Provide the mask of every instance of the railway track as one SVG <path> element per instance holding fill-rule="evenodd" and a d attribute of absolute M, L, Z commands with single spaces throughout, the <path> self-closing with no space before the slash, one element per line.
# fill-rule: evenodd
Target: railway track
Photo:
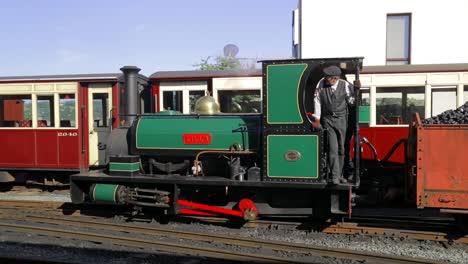
<path fill-rule="evenodd" d="M 288 221 L 266 220 L 259 220 L 242 223 L 238 223 L 237 227 L 248 228 L 287 229 L 292 230 L 296 229 L 313 230 L 319 232 L 333 234 L 385 236 L 406 239 L 424 240 L 468 244 L 468 236 L 464 236 L 456 233 L 454 226 L 447 222 L 446 218 L 440 219 L 436 218 L 426 219 L 391 219 L 379 217 L 354 217 L 352 222 L 328 223 L 312 224 L 299 221 L 294 222 Z M 95 209 L 95 207 L 77 206 L 72 204 L 68 204 L 49 202 L 45 203 L 37 202 L 0 201 L 0 208 L 12 211 L 24 211 L 36 214 L 37 207 L 51 215 L 60 216 L 64 215 L 79 216 L 86 216 L 92 219 L 99 219 L 92 216 L 112 216 L 115 208 L 111 208 L 110 212 L 103 211 L 104 208 Z M 198 218 L 179 218 L 174 220 L 184 222 L 184 219 L 210 224 L 228 225 L 231 224 L 228 219 L 217 218 L 202 217 Z"/>
<path fill-rule="evenodd" d="M 83 240 L 101 243 L 110 243 L 121 246 L 152 249 L 174 253 L 240 261 L 278 263 L 308 263 L 307 259 L 300 256 L 316 256 L 341 259 L 346 259 L 374 263 L 431 263 L 426 259 L 418 259 L 406 257 L 376 254 L 340 249 L 332 249 L 324 247 L 293 243 L 289 243 L 248 238 L 225 235 L 184 231 L 164 228 L 146 227 L 124 224 L 118 224 L 92 220 L 50 217 L 29 215 L 8 216 L 0 213 L 0 219 L 5 220 L 28 221 L 24 223 L 6 223 L 0 220 L 0 229 L 8 231 Z M 142 236 L 155 238 L 166 237 L 186 241 L 179 243 L 141 238 Z M 213 247 L 212 244 L 221 244 L 243 249 L 239 252 Z M 78 228 L 101 230 L 99 233 L 79 230 L 70 230 L 71 226 Z M 271 252 L 282 252 L 289 255 L 294 254 L 295 258 L 277 256 Z M 211 246 L 204 246 L 192 245 L 191 241 L 203 242 Z M 248 253 L 247 252 L 261 249 L 260 252 Z M 136 236 L 128 238 L 128 233 Z M 102 234 L 104 232 L 112 232 Z"/>

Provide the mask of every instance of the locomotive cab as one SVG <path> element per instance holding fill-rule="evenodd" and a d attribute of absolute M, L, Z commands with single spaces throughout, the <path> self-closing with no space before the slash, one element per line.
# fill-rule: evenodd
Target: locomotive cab
<path fill-rule="evenodd" d="M 323 68 L 333 65 L 338 66 L 341 70 L 344 76 L 351 74 L 356 74 L 355 80 L 359 78 L 359 72 L 362 67 L 362 58 L 338 58 L 334 59 L 322 59 L 291 61 L 265 61 L 263 66 L 264 76 L 268 76 L 264 82 L 264 117 L 266 150 L 270 152 L 264 168 L 270 180 L 281 178 L 284 181 L 299 181 L 326 182 L 330 181 L 327 157 L 327 133 L 323 130 L 313 130 L 312 125 L 313 101 L 315 88 L 323 76 Z M 311 150 L 307 165 L 301 166 L 301 162 L 284 162 L 281 153 L 305 153 Z M 359 159 L 356 158 L 354 167 L 356 176 L 351 185 L 359 185 Z M 279 170 L 292 171 L 298 171 L 297 175 L 291 175 L 285 172 L 276 173 L 276 165 Z M 292 145 L 294 141 L 305 150 L 295 152 L 294 145 Z M 359 148 L 356 148 L 354 156 L 359 157 Z M 280 153 L 272 153 L 276 151 L 276 146 L 280 146 Z M 358 128 L 353 133 L 359 135 Z M 359 140 L 357 135 L 354 140 Z"/>

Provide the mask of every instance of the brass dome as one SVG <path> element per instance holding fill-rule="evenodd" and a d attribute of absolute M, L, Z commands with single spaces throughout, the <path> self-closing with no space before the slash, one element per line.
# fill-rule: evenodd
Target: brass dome
<path fill-rule="evenodd" d="M 203 96 L 197 100 L 195 106 L 195 110 L 196 114 L 205 115 L 211 115 L 220 113 L 220 107 L 219 105 L 213 97 L 209 96 Z"/>

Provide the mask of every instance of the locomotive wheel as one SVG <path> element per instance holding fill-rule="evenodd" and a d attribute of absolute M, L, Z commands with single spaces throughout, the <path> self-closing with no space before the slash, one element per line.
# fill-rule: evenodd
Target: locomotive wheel
<path fill-rule="evenodd" d="M 457 225 L 459 229 L 465 233 L 466 234 L 468 234 L 468 215 L 466 214 L 454 214 L 453 216 L 455 219 Z"/>

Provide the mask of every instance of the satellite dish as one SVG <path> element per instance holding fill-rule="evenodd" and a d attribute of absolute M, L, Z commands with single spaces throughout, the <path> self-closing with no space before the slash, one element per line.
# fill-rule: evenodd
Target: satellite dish
<path fill-rule="evenodd" d="M 239 49 L 236 45 L 232 44 L 228 44 L 224 46 L 224 56 L 227 57 L 235 57 L 239 51 Z"/>

